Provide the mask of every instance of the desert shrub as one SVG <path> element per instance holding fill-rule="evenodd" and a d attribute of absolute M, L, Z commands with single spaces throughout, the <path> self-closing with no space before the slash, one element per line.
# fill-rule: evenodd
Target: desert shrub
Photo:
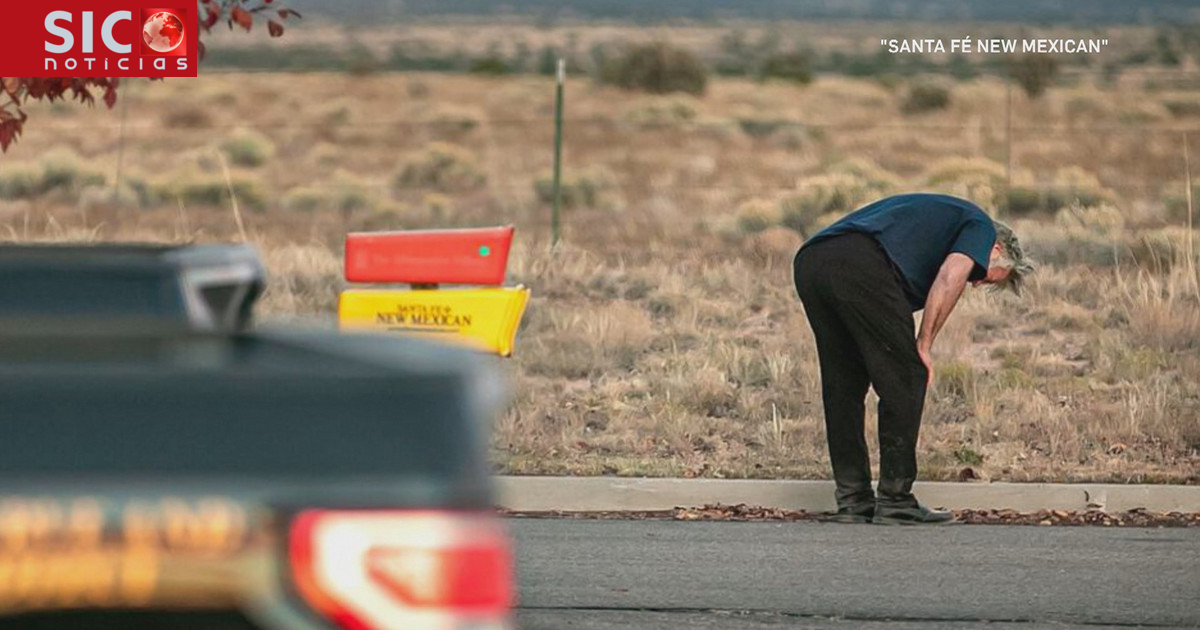
<path fill-rule="evenodd" d="M 227 207 L 231 204 L 230 191 L 236 196 L 240 208 L 257 211 L 265 210 L 267 206 L 267 197 L 258 181 L 234 174 L 228 183 L 222 174 L 190 171 L 176 174 L 155 186 L 154 193 L 159 198 L 170 200 L 177 200 L 186 206 Z"/>
<path fill-rule="evenodd" d="M 436 107 L 428 120 L 432 130 L 443 134 L 466 133 L 474 130 L 480 126 L 484 119 L 484 115 L 479 109 L 450 105 Z"/>
<path fill-rule="evenodd" d="M 823 131 L 818 128 L 811 129 L 798 123 L 790 123 L 770 134 L 770 142 L 772 146 L 792 151 L 802 150 L 823 138 Z"/>
<path fill-rule="evenodd" d="M 727 33 L 721 39 L 718 56 L 714 64 L 715 71 L 722 76 L 747 76 L 753 73 L 763 55 L 775 49 L 775 42 L 771 41 L 774 34 L 770 33 L 764 34 L 759 42 L 751 41 L 742 30 L 738 29 Z"/>
<path fill-rule="evenodd" d="M 463 147 L 446 143 L 434 143 L 427 146 L 425 150 L 411 158 L 394 179 L 393 184 L 396 189 L 429 188 L 446 192 L 451 192 L 475 189 L 484 184 L 486 179 L 484 175 L 479 169 L 474 154 Z"/>
<path fill-rule="evenodd" d="M 396 43 L 392 47 L 386 61 L 387 66 L 390 70 L 403 71 L 417 71 L 450 72 L 463 70 L 467 63 L 465 56 L 461 50 L 448 53 L 439 50 L 428 42 L 421 41 Z"/>
<path fill-rule="evenodd" d="M 349 47 L 343 54 L 342 64 L 345 72 L 350 75 L 360 77 L 372 75 L 381 70 L 381 62 L 369 47 L 356 42 Z"/>
<path fill-rule="evenodd" d="M 70 149 L 58 148 L 46 153 L 40 161 L 42 169 L 41 178 L 41 186 L 43 194 L 53 191 L 60 191 L 70 196 L 77 196 L 80 190 L 87 186 L 101 185 L 105 184 L 106 176 L 99 170 Z"/>
<path fill-rule="evenodd" d="M 981 72 L 978 64 L 972 63 L 966 55 L 962 54 L 953 54 L 945 65 L 945 71 L 959 81 L 964 81 L 976 78 Z"/>
<path fill-rule="evenodd" d="M 1185 224 L 1188 217 L 1188 208 L 1185 183 L 1179 182 L 1174 182 L 1163 187 L 1168 191 L 1163 197 L 1163 203 L 1166 219 L 1172 223 Z M 1195 227 L 1200 227 L 1200 184 L 1195 184 L 1192 192 L 1193 214 L 1193 223 Z"/>
<path fill-rule="evenodd" d="M 59 147 L 46 152 L 36 163 L 17 164 L 0 169 L 0 199 L 38 198 L 47 195 L 54 195 L 75 200 L 85 188 L 103 186 L 108 178 L 104 173 L 69 148 Z"/>
<path fill-rule="evenodd" d="M 828 174 L 805 179 L 798 183 L 798 192 L 787 197 L 781 202 L 782 224 L 807 238 L 815 233 L 814 224 L 820 217 L 833 212 L 846 213 L 855 205 L 865 200 L 862 181 L 850 175 L 844 174 Z"/>
<path fill-rule="evenodd" d="M 1078 201 L 1086 205 L 1095 205 L 1105 200 L 1111 196 L 1111 191 L 1105 188 L 1096 175 L 1079 166 L 1068 166 L 1058 170 L 1055 175 L 1054 182 L 1057 187 L 1079 197 Z"/>
<path fill-rule="evenodd" d="M 41 195 L 41 170 L 36 164 L 22 163 L 13 163 L 0 170 L 0 199 L 13 199 L 34 198 Z"/>
<path fill-rule="evenodd" d="M 418 77 L 410 77 L 407 81 L 405 86 L 406 92 L 411 99 L 423 99 L 427 98 L 432 94 L 432 90 L 429 84 L 424 80 Z"/>
<path fill-rule="evenodd" d="M 263 134 L 250 130 L 238 129 L 221 143 L 221 150 L 233 165 L 252 168 L 262 166 L 274 156 L 276 148 L 273 142 Z"/>
<path fill-rule="evenodd" d="M 331 102 L 326 103 L 321 107 L 320 118 L 324 125 L 331 127 L 341 127 L 347 125 L 353 120 L 355 112 L 355 107 L 353 103 L 342 99 L 338 99 Z"/>
<path fill-rule="evenodd" d="M 139 204 L 144 207 L 149 207 L 160 203 L 165 200 L 159 193 L 153 183 L 142 174 L 138 172 L 134 171 L 125 174 L 121 183 L 121 188 L 127 188 L 137 196 Z"/>
<path fill-rule="evenodd" d="M 1136 234 L 1124 230 L 1127 221 L 1118 207 L 1107 203 L 1094 206 L 1073 204 L 1060 210 L 1056 215 L 1053 226 L 1022 233 L 1022 241 L 1031 257 L 1040 263 L 1058 266 L 1083 265 L 1100 268 L 1121 265 L 1135 265 L 1150 269 L 1165 269 L 1171 266 L 1175 258 L 1176 240 L 1170 232 L 1143 232 Z"/>
<path fill-rule="evenodd" d="M 1047 205 L 1043 198 L 1043 191 L 1038 189 L 1024 186 L 1014 186 L 1006 194 L 1006 209 L 1009 213 L 1020 216 L 1028 215 L 1038 212 L 1044 212 Z"/>
<path fill-rule="evenodd" d="M 811 83 L 814 77 L 813 64 L 813 55 L 806 51 L 793 51 L 795 52 L 773 54 L 764 59 L 759 70 L 759 76 L 763 79 L 780 79 L 794 82 L 800 84 L 806 84 Z"/>
<path fill-rule="evenodd" d="M 1075 204 L 1087 207 L 1102 205 L 1113 197 L 1112 193 L 1102 185 L 1094 175 L 1078 167 L 1073 166 L 1059 170 L 1051 184 L 1039 187 L 1023 186 L 1014 186 L 1007 194 L 1007 208 L 1010 213 L 1019 216 L 1056 214 L 1062 208 Z"/>
<path fill-rule="evenodd" d="M 632 123 L 648 127 L 670 127 L 684 125 L 692 122 L 697 118 L 697 113 L 694 100 L 687 97 L 674 96 L 654 99 L 636 104 L 624 113 L 623 118 Z"/>
<path fill-rule="evenodd" d="M 453 214 L 455 208 L 453 199 L 445 195 L 437 193 L 426 193 L 423 197 L 420 206 L 432 224 L 437 224 L 444 221 Z"/>
<path fill-rule="evenodd" d="M 1065 113 L 1067 118 L 1072 121 L 1076 121 L 1089 118 L 1094 119 L 1101 119 L 1113 115 L 1113 105 L 1110 98 L 1101 93 L 1087 92 L 1080 94 L 1075 94 L 1068 98 L 1065 105 Z"/>
<path fill-rule="evenodd" d="M 926 185 L 932 190 L 942 190 L 977 202 L 986 206 L 993 206 L 999 201 L 998 194 L 1003 191 L 1006 178 L 1005 166 L 985 158 L 970 158 L 954 157 L 941 160 L 933 164 L 926 174 Z"/>
<path fill-rule="evenodd" d="M 237 198 L 239 206 L 252 210 L 261 211 L 267 207 L 266 196 L 256 181 L 243 178 L 234 178 L 231 185 L 222 178 L 212 177 L 190 182 L 179 187 L 179 195 L 185 205 L 191 204 L 213 206 L 223 206 L 231 203 L 230 193 Z"/>
<path fill-rule="evenodd" d="M 607 60 L 601 71 L 601 81 L 627 89 L 660 94 L 681 92 L 702 95 L 707 87 L 707 72 L 701 60 L 691 52 L 662 42 L 629 46 L 614 59 Z"/>
<path fill-rule="evenodd" d="M 926 183 L 933 186 L 966 182 L 979 182 L 994 185 L 1002 184 L 1005 180 L 1006 174 L 1004 165 L 985 158 L 975 157 L 970 158 L 954 157 L 940 160 L 932 165 L 926 173 Z"/>
<path fill-rule="evenodd" d="M 192 105 L 182 105 L 169 110 L 162 116 L 162 125 L 170 129 L 200 129 L 209 127 L 214 123 L 209 110 L 203 107 Z"/>
<path fill-rule="evenodd" d="M 1200 116 L 1200 100 L 1193 99 L 1168 100 L 1163 102 L 1164 107 L 1174 116 L 1178 118 L 1191 117 L 1196 117 Z"/>
<path fill-rule="evenodd" d="M 839 217 L 859 206 L 891 192 L 896 184 L 895 178 L 886 172 L 861 162 L 849 162 L 831 167 L 829 173 L 803 179 L 797 185 L 797 191 L 781 201 L 782 224 L 807 238 L 817 232 L 819 222 L 828 225 L 830 216 Z"/>
<path fill-rule="evenodd" d="M 1116 206 L 1104 203 L 1092 206 L 1087 206 L 1078 202 L 1074 202 L 1060 209 L 1055 216 L 1055 223 L 1068 234 L 1093 234 L 1101 236 L 1119 237 L 1125 226 L 1125 220 L 1122 212 Z"/>
<path fill-rule="evenodd" d="M 737 229 L 744 234 L 753 234 L 761 232 L 780 223 L 780 209 L 778 204 L 767 200 L 759 199 L 752 199 L 742 203 L 736 211 Z"/>
<path fill-rule="evenodd" d="M 326 196 L 321 188 L 312 186 L 301 186 L 289 190 L 282 199 L 282 205 L 285 210 L 303 212 L 314 212 L 325 208 Z"/>
<path fill-rule="evenodd" d="M 944 86 L 929 82 L 916 82 L 911 85 L 901 105 L 901 111 L 907 115 L 914 115 L 947 108 L 950 104 L 951 98 L 951 90 Z"/>
<path fill-rule="evenodd" d="M 964 444 L 955 449 L 952 454 L 958 463 L 970 466 L 979 466 L 983 465 L 985 459 L 984 455 L 978 452 L 966 444 Z"/>
<path fill-rule="evenodd" d="M 344 213 L 362 210 L 375 210 L 379 204 L 375 189 L 359 178 L 344 171 L 336 171 L 329 182 L 327 192 L 331 208 Z"/>
<path fill-rule="evenodd" d="M 896 175 L 868 160 L 860 158 L 852 158 L 831 164 L 826 170 L 829 173 L 850 175 L 859 179 L 869 188 L 884 191 L 898 187 L 903 183 Z"/>
<path fill-rule="evenodd" d="M 122 182 L 121 186 L 90 186 L 83 189 L 79 195 L 79 203 L 81 207 L 86 208 L 102 207 L 106 206 L 120 208 L 137 208 L 143 206 L 143 199 L 137 190 L 127 182 Z"/>
<path fill-rule="evenodd" d="M 204 63 L 211 67 L 227 67 L 236 68 L 241 71 L 256 70 L 293 71 L 346 71 L 348 56 L 326 44 L 316 45 L 299 45 L 288 47 L 285 51 L 282 47 L 261 45 L 232 47 L 220 46 L 211 47 L 207 50 Z"/>
<path fill-rule="evenodd" d="M 737 121 L 740 129 L 747 135 L 754 138 L 762 138 L 772 136 L 779 130 L 798 124 L 794 122 L 778 118 L 741 118 Z"/>
<path fill-rule="evenodd" d="M 1149 100 L 1139 100 L 1122 105 L 1117 109 L 1116 118 L 1121 124 L 1143 125 L 1169 121 L 1170 114 L 1164 105 L 1158 102 Z"/>
<path fill-rule="evenodd" d="M 1145 269 L 1160 270 L 1166 271 L 1182 258 L 1180 254 L 1185 248 L 1186 237 L 1182 234 L 1183 230 L 1175 230 L 1168 229 L 1140 233 L 1136 238 L 1129 239 L 1125 242 L 1131 262 Z"/>
<path fill-rule="evenodd" d="M 507 74 L 513 70 L 509 65 L 507 61 L 497 53 L 492 53 L 479 58 L 473 59 L 468 66 L 468 72 L 474 74 L 498 76 Z"/>
<path fill-rule="evenodd" d="M 944 364 L 935 364 L 934 369 L 935 374 L 934 385 L 935 394 L 941 397 L 952 397 L 969 401 L 973 399 L 977 383 L 977 377 L 974 367 L 968 363 L 960 362 L 952 362 Z"/>
<path fill-rule="evenodd" d="M 1121 263 L 1124 248 L 1122 244 L 1110 237 L 1088 232 L 1069 234 L 1055 230 L 1036 230 L 1021 235 L 1022 243 L 1028 254 L 1040 264 L 1062 267 L 1076 265 L 1086 265 L 1092 267 L 1110 267 Z"/>
<path fill-rule="evenodd" d="M 563 208 L 597 208 L 604 200 L 605 194 L 614 188 L 613 178 L 607 170 L 597 167 L 576 171 L 565 171 L 562 176 L 561 187 L 561 200 Z M 553 174 L 548 172 L 538 177 L 534 183 L 535 194 L 540 202 L 547 204 L 554 202 Z"/>
<path fill-rule="evenodd" d="M 1010 62 L 1008 68 L 1010 76 L 1025 92 L 1031 98 L 1037 98 L 1050 86 L 1058 74 L 1059 68 L 1058 62 L 1054 57 L 1042 54 L 1027 54 Z"/>
<path fill-rule="evenodd" d="M 283 208 L 290 211 L 307 212 L 322 210 L 331 210 L 347 213 L 363 210 L 375 210 L 379 204 L 378 199 L 371 192 L 371 188 L 359 179 L 347 173 L 339 171 L 329 180 L 319 185 L 302 186 L 294 188 L 286 193 L 282 201 Z"/>
<path fill-rule="evenodd" d="M 350 150 L 350 147 L 346 147 L 333 143 L 321 141 L 317 143 L 310 148 L 308 152 L 308 159 L 313 163 L 320 166 L 329 168 L 333 167 L 342 162 L 345 158 L 345 152 Z"/>

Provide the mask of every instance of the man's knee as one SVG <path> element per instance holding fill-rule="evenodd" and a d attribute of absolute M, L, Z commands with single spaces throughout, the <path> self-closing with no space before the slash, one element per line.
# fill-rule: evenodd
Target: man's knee
<path fill-rule="evenodd" d="M 821 389 L 823 406 L 828 410 L 832 409 L 837 411 L 852 412 L 861 414 L 865 408 L 866 395 L 869 385 L 865 384 L 848 383 L 846 379 L 830 379 L 827 381 L 823 380 Z"/>

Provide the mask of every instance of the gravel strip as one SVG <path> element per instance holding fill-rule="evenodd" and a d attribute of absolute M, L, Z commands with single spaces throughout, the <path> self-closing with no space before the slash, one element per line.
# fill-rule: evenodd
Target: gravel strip
<path fill-rule="evenodd" d="M 1200 527 L 1200 513 L 1183 513 L 1179 512 L 1161 513 L 1137 509 L 1124 512 L 1044 510 L 1025 512 L 1006 509 L 972 510 L 954 510 L 958 522 L 974 525 L 1084 526 L 1151 528 L 1174 527 Z M 696 508 L 677 508 L 673 510 L 647 511 L 565 512 L 561 511 L 531 512 L 500 510 L 501 515 L 511 518 L 530 518 L 608 520 L 734 521 L 744 522 L 765 521 L 797 522 L 802 521 L 822 521 L 828 519 L 829 513 L 787 510 L 738 504 L 734 505 L 712 505 Z"/>

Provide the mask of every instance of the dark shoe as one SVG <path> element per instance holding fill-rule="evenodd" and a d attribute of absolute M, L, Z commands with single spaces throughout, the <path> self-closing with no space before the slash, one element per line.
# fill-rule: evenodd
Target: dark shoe
<path fill-rule="evenodd" d="M 843 506 L 838 509 L 837 512 L 825 519 L 827 522 L 846 523 L 871 523 L 876 509 L 874 504 L 867 503 Z"/>
<path fill-rule="evenodd" d="M 915 506 L 890 506 L 883 504 L 879 504 L 875 508 L 872 522 L 876 524 L 895 525 L 912 525 L 929 524 L 934 525 L 949 524 L 957 522 L 953 513 L 949 511 L 935 510 L 919 504 Z"/>

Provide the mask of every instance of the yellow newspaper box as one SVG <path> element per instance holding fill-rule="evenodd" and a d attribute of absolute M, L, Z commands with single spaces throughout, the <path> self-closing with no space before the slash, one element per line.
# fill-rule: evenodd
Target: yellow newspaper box
<path fill-rule="evenodd" d="M 459 343 L 484 351 L 507 357 L 512 355 L 517 331 L 529 298 L 529 290 L 523 287 L 510 288 L 492 288 L 406 291 L 376 290 L 348 290 L 342 293 L 339 304 L 339 320 L 342 329 L 386 331 Z"/>

